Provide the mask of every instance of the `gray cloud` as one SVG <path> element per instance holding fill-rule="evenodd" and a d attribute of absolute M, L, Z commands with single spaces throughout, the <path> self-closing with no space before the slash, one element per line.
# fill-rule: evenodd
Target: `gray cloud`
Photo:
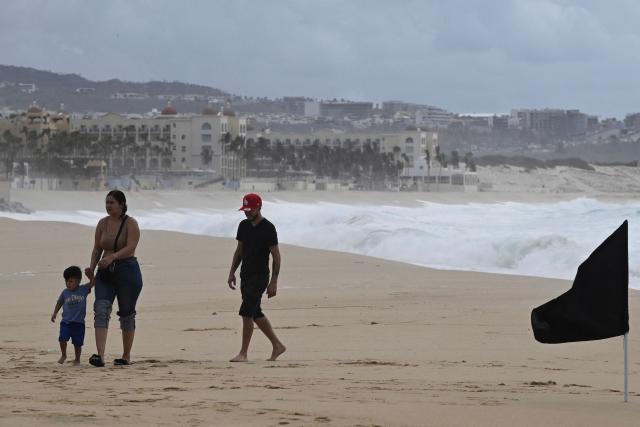
<path fill-rule="evenodd" d="M 573 107 L 598 114 L 620 116 L 639 109 L 640 90 L 632 83 L 639 71 L 640 30 L 636 29 L 640 13 L 640 4 L 627 0 L 608 3 L 592 0 L 405 1 L 248 1 L 166 1 L 114 0 L 106 2 L 74 0 L 62 1 L 28 0 L 5 3 L 0 18 L 0 50 L 5 64 L 30 66 L 60 72 L 75 72 L 92 79 L 117 78 L 140 81 L 151 79 L 179 80 L 206 84 L 236 93 L 263 96 L 304 95 L 329 98 L 342 97 L 373 100 L 398 99 L 439 105 L 455 111 L 507 111 L 513 107 Z"/>

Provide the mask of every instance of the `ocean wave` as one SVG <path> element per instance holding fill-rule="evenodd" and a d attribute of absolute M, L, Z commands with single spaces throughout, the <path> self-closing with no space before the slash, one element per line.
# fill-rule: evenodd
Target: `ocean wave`
<path fill-rule="evenodd" d="M 572 279 L 580 263 L 625 220 L 629 220 L 629 249 L 630 283 L 633 288 L 640 289 L 639 243 L 640 203 L 608 203 L 584 198 L 571 201 L 541 204 L 508 203 L 451 205 L 424 201 L 417 207 L 362 205 L 348 205 L 324 202 L 317 203 L 265 202 L 263 212 L 277 227 L 280 242 L 306 247 L 360 254 L 437 268 L 519 274 L 568 279 Z M 233 209 L 155 209 L 132 212 L 143 229 L 165 230 L 212 236 L 233 238 L 242 215 Z M 0 216 L 23 220 L 61 221 L 93 226 L 104 213 L 84 210 L 80 211 L 40 211 L 27 215 L 4 213 Z"/>

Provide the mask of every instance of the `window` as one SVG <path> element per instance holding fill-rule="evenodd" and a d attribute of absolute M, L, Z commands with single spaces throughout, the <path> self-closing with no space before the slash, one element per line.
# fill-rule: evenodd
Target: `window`
<path fill-rule="evenodd" d="M 212 135 L 210 134 L 202 134 L 201 141 L 204 142 L 212 142 Z"/>
<path fill-rule="evenodd" d="M 201 130 L 211 130 L 212 128 L 210 124 L 208 123 L 203 123 L 201 127 Z"/>
<path fill-rule="evenodd" d="M 182 157 L 181 161 L 182 163 L 186 163 L 186 158 Z"/>
<path fill-rule="evenodd" d="M 185 140 L 186 136 L 187 135 L 183 134 L 181 136 L 181 140 Z"/>
<path fill-rule="evenodd" d="M 186 152 L 186 146 L 182 146 L 181 148 L 181 152 L 184 152 L 182 153 Z"/>

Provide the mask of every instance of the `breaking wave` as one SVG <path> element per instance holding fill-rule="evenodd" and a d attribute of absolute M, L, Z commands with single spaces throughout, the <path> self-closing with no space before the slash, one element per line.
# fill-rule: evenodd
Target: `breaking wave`
<path fill-rule="evenodd" d="M 578 199 L 572 201 L 542 204 L 510 203 L 449 205 L 424 202 L 418 207 L 363 205 L 350 205 L 322 202 L 301 204 L 281 201 L 266 202 L 262 212 L 277 226 L 280 242 L 306 247 L 360 254 L 436 268 L 492 272 L 572 279 L 580 263 L 625 220 L 629 219 L 629 261 L 631 286 L 640 290 L 639 238 L 640 234 L 640 203 L 607 203 L 589 199 Z M 220 209 L 159 209 L 132 212 L 143 229 L 168 230 L 194 234 L 233 238 L 242 214 L 234 210 Z M 93 226 L 104 213 L 92 211 L 41 211 L 28 215 L 0 213 L 1 216 L 22 220 L 62 221 Z"/>

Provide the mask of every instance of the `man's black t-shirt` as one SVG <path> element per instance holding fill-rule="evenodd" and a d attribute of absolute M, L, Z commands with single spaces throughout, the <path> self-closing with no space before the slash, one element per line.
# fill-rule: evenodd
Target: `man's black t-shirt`
<path fill-rule="evenodd" d="M 258 274 L 269 274 L 270 270 L 268 265 L 269 261 L 270 247 L 278 244 L 277 232 L 274 225 L 265 218 L 264 218 L 254 227 L 250 220 L 246 219 L 240 222 L 238 227 L 236 239 L 242 243 L 242 261 L 240 275 L 241 279 Z"/>

